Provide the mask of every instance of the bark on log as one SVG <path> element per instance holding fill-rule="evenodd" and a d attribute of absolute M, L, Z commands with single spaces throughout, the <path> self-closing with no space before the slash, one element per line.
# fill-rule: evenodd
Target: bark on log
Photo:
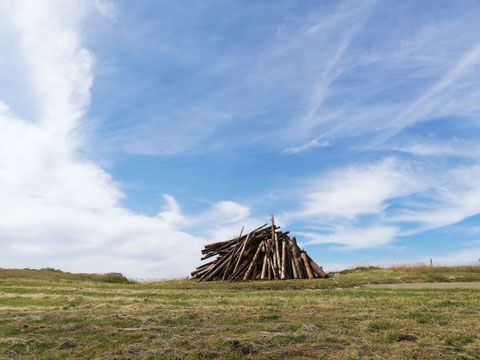
<path fill-rule="evenodd" d="M 287 258 L 286 260 L 287 255 L 286 248 L 286 243 L 285 238 L 282 244 L 282 252 L 281 269 L 281 273 L 280 277 L 283 281 L 286 277 L 286 264 Z"/>
<path fill-rule="evenodd" d="M 257 261 L 259 257 L 260 252 L 261 254 L 262 247 L 264 247 L 264 242 L 262 242 L 258 247 L 253 259 L 243 279 L 244 281 L 248 280 L 254 266 L 256 266 Z"/>
<path fill-rule="evenodd" d="M 309 279 L 313 279 L 315 277 L 313 273 L 311 266 L 310 268 L 310 263 L 307 257 L 305 252 L 303 250 L 301 253 L 301 256 L 303 260 L 306 270 L 307 274 Z"/>
<path fill-rule="evenodd" d="M 224 281 L 227 276 L 232 260 L 234 256 L 235 255 L 243 233 L 244 228 L 243 226 L 239 236 L 234 248 L 234 249 L 229 259 L 222 278 L 222 281 Z"/>
<path fill-rule="evenodd" d="M 292 257 L 291 261 L 292 265 L 292 268 L 294 279 L 299 279 L 298 273 L 296 267 L 296 265 Z"/>
<path fill-rule="evenodd" d="M 324 271 L 322 267 L 321 267 L 312 260 L 307 253 L 307 257 L 310 261 L 310 264 L 315 273 L 320 277 L 325 278 L 329 277 L 328 276 Z"/>
<path fill-rule="evenodd" d="M 296 238 L 292 236 L 291 240 L 292 246 L 293 259 L 296 267 L 297 273 L 299 278 L 303 280 L 304 276 L 302 269 L 301 264 L 300 250 L 296 242 Z"/>

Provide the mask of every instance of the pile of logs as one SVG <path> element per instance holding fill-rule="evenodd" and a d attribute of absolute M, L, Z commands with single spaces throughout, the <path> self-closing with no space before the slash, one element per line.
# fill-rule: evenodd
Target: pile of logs
<path fill-rule="evenodd" d="M 234 281 L 265 280 L 319 278 L 326 278 L 327 274 L 303 251 L 298 247 L 295 237 L 288 237 L 289 232 L 282 232 L 274 223 L 274 219 L 272 214 L 270 226 L 264 225 L 243 236 L 243 227 L 239 236 L 230 240 L 206 245 L 202 252 L 202 260 L 216 256 L 216 259 L 198 267 L 191 275 L 199 281 L 227 280 Z"/>

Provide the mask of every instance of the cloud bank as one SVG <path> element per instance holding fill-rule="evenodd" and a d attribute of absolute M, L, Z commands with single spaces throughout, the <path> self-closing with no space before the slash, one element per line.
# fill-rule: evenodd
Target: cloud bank
<path fill-rule="evenodd" d="M 240 229 L 240 223 L 248 222 L 249 209 L 232 202 L 222 202 L 214 205 L 203 213 L 191 218 L 182 214 L 180 207 L 171 196 L 166 196 L 165 208 L 156 216 L 146 216 L 134 213 L 120 205 L 123 195 L 119 185 L 112 180 L 109 174 L 92 161 L 82 158 L 80 150 L 87 140 L 82 134 L 81 124 L 89 105 L 93 74 L 93 55 L 82 46 L 81 29 L 82 17 L 94 9 L 84 2 L 51 1 L 47 2 L 25 1 L 8 2 L 1 2 L 1 12 L 12 16 L 8 35 L 19 41 L 19 50 L 31 86 L 35 90 L 30 100 L 35 104 L 34 116 L 27 118 L 17 116 L 7 104 L 0 102 L 0 244 L 0 266 L 5 267 L 54 267 L 70 271 L 108 272 L 119 271 L 131 277 L 152 278 L 185 276 L 197 264 L 201 247 L 206 240 L 216 239 L 220 234 L 232 236 L 232 228 Z M 213 219 L 220 226 L 199 237 L 179 230 L 179 226 L 193 228 L 200 227 Z M 107 3 L 97 1 L 95 5 L 105 15 L 112 14 L 115 10 Z"/>

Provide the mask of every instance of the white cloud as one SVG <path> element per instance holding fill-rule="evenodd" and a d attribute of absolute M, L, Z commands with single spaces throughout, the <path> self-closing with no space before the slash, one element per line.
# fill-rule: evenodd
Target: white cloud
<path fill-rule="evenodd" d="M 314 217 L 327 219 L 338 218 L 352 219 L 363 214 L 380 214 L 386 206 L 386 201 L 392 198 L 408 195 L 422 187 L 413 175 L 412 169 L 393 158 L 388 158 L 378 163 L 371 165 L 359 165 L 333 171 L 318 179 L 311 181 L 310 185 L 304 188 L 305 193 L 302 203 L 302 208 L 297 212 L 286 214 L 287 218 L 306 217 Z"/>
<path fill-rule="evenodd" d="M 345 228 L 341 227 L 331 234 L 305 233 L 299 233 L 306 239 L 301 245 L 324 244 L 339 244 L 344 246 L 343 249 L 355 249 L 376 247 L 388 244 L 393 241 L 398 232 L 397 227 L 389 226 L 376 225 L 365 228 Z"/>
<path fill-rule="evenodd" d="M 302 233 L 307 244 L 320 243 L 335 243 L 350 247 L 373 247 L 386 244 L 396 237 L 417 234 L 424 231 L 454 224 L 480 213 L 480 167 L 476 165 L 453 166 L 449 169 L 433 167 L 427 167 L 421 162 L 391 158 L 387 158 L 382 161 L 374 164 L 359 165 L 338 169 L 310 182 L 309 186 L 302 186 L 302 198 L 299 209 L 282 215 L 282 219 L 314 222 L 323 231 Z"/>
<path fill-rule="evenodd" d="M 18 37 L 27 74 L 35 90 L 36 118 L 21 119 L 0 101 L 0 216 L 0 267 L 43 267 L 50 266 L 72 271 L 102 272 L 119 271 L 132 277 L 155 278 L 186 276 L 199 262 L 201 245 L 209 238 L 201 238 L 179 230 L 183 226 L 195 223 L 197 227 L 204 226 L 196 218 L 184 215 L 173 197 L 165 195 L 166 205 L 157 216 L 138 215 L 119 205 L 123 195 L 119 187 L 104 170 L 94 163 L 80 158 L 78 153 L 85 141 L 78 128 L 89 105 L 92 80 L 92 56 L 83 46 L 78 27 L 87 8 L 84 2 L 63 1 L 37 2 L 33 1 L 1 2 L 3 16 L 11 18 L 12 32 Z M 216 223 L 226 229 L 248 220 L 249 208 L 232 202 L 220 202 L 197 217 L 210 224 L 213 216 Z"/>

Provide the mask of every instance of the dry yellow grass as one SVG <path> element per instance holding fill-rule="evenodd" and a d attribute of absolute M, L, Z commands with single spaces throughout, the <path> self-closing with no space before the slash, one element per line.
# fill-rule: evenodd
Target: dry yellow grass
<path fill-rule="evenodd" d="M 108 277 L 48 272 L 0 270 L 0 359 L 286 359 L 313 359 L 318 358 L 341 359 L 480 359 L 480 290 L 462 289 L 403 289 L 399 290 L 354 288 L 359 284 L 410 281 L 448 281 L 452 274 L 459 281 L 480 280 L 480 269 L 476 267 L 438 269 L 432 268 L 354 269 L 327 280 L 260 282 L 236 284 L 228 283 L 198 283 L 188 280 L 141 284 L 125 283 L 112 283 Z"/>

